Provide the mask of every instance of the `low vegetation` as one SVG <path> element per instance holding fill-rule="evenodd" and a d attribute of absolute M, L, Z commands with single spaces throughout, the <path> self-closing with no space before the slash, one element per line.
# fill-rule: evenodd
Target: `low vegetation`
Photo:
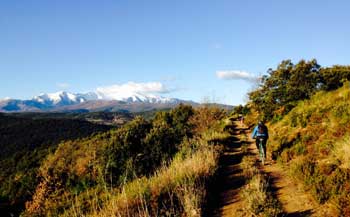
<path fill-rule="evenodd" d="M 126 183 L 120 188 L 111 190 L 107 188 L 103 191 L 104 198 L 100 198 L 93 200 L 95 204 L 92 204 L 87 212 L 82 203 L 81 197 L 73 202 L 72 206 L 61 215 L 66 216 L 81 216 L 85 215 L 90 216 L 182 216 L 200 216 L 202 205 L 205 199 L 205 182 L 213 173 L 216 169 L 217 165 L 217 152 L 206 147 L 198 150 L 194 153 L 188 156 L 184 156 L 181 154 L 176 155 L 170 165 L 161 167 L 155 174 L 148 178 L 142 177 Z"/>
<path fill-rule="evenodd" d="M 272 195 L 271 182 L 270 178 L 259 170 L 257 166 L 255 157 L 249 155 L 245 155 L 242 160 L 241 165 L 240 163 L 247 184 L 245 185 L 243 189 L 240 193 L 240 197 L 244 200 L 244 206 L 242 210 L 241 216 L 259 216 L 263 217 L 278 216 L 282 215 L 283 212 L 282 207 L 278 200 Z"/>
<path fill-rule="evenodd" d="M 320 204 L 331 204 L 335 211 L 334 215 L 345 216 L 350 216 L 350 163 L 349 158 L 350 112 L 350 86 L 348 81 L 350 77 L 350 66 L 343 66 L 321 67 L 315 60 L 307 61 L 302 60 L 295 65 L 289 61 L 284 61 L 275 69 L 269 70 L 269 74 L 263 78 L 258 89 L 250 93 L 250 102 L 245 106 L 249 111 L 248 115 L 269 121 L 270 135 L 269 145 L 272 150 L 272 157 L 288 167 L 293 176 L 298 178 L 305 184 L 305 188 L 311 192 Z"/>
<path fill-rule="evenodd" d="M 31 200 L 27 202 L 23 216 L 154 216 L 162 215 L 167 216 L 181 215 L 188 216 L 201 216 L 202 205 L 206 202 L 206 183 L 215 172 L 217 167 L 218 157 L 222 149 L 219 144 L 220 140 L 230 135 L 223 132 L 225 123 L 221 120 L 226 116 L 224 110 L 214 107 L 205 107 L 194 109 L 190 106 L 182 105 L 168 112 L 158 112 L 153 119 L 148 121 L 141 117 L 137 117 L 123 127 L 96 134 L 85 138 L 69 140 L 60 143 L 55 151 L 48 155 L 42 162 L 38 171 L 38 183 Z"/>
<path fill-rule="evenodd" d="M 273 146 L 273 156 L 283 163 L 288 164 L 292 169 L 293 174 L 303 180 L 308 189 L 312 192 L 318 202 L 324 203 L 329 201 L 337 205 L 339 215 L 350 216 L 350 160 L 349 146 L 350 124 L 350 89 L 347 85 L 342 88 L 331 92 L 320 92 L 314 96 L 308 101 L 302 102 L 280 121 L 272 126 L 272 132 L 271 143 Z"/>

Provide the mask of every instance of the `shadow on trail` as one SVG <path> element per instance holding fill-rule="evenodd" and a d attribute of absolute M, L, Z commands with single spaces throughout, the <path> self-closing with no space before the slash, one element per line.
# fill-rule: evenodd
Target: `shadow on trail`
<path fill-rule="evenodd" d="M 231 125 L 233 126 L 227 130 L 232 136 L 225 140 L 220 142 L 225 146 L 225 150 L 219 161 L 220 168 L 219 168 L 215 177 L 213 181 L 210 184 L 209 182 L 206 208 L 203 213 L 203 216 L 220 216 L 220 207 L 233 203 L 237 202 L 239 199 L 238 193 L 240 188 L 245 184 L 245 178 L 241 175 L 242 171 L 239 165 L 242 159 L 243 155 L 241 149 L 242 143 L 236 135 L 240 135 L 240 131 L 235 129 L 235 125 Z"/>
<path fill-rule="evenodd" d="M 275 175 L 271 172 L 265 172 L 261 167 L 260 161 L 259 163 L 257 160 L 256 165 L 261 168 L 259 168 L 262 174 L 266 177 L 268 177 L 268 185 L 267 192 L 269 192 L 274 199 L 275 199 L 281 203 L 278 198 L 279 198 L 280 193 L 278 191 L 284 187 L 278 187 L 277 188 L 276 183 L 281 182 L 281 178 L 280 176 L 275 174 Z M 277 216 L 282 217 L 303 217 L 310 216 L 314 213 L 313 212 L 312 210 L 304 210 L 306 211 L 301 211 L 289 213 L 284 211 L 279 215 Z"/>

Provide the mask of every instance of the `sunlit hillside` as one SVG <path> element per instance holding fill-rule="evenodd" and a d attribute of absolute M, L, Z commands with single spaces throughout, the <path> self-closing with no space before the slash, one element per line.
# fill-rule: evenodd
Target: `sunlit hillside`
<path fill-rule="evenodd" d="M 23 216 L 129 216 L 144 216 L 175 215 L 200 216 L 206 200 L 206 184 L 215 173 L 221 148 L 218 142 L 229 138 L 230 134 L 222 132 L 225 125 L 223 119 L 226 115 L 225 111 L 216 107 L 205 107 L 194 109 L 190 106 L 182 105 L 168 112 L 158 112 L 153 119 L 148 121 L 141 117 L 137 117 L 123 127 L 94 135 L 86 138 L 66 141 L 59 144 L 57 149 L 43 160 L 38 171 L 38 182 L 33 196 L 26 204 Z"/>
<path fill-rule="evenodd" d="M 309 100 L 302 101 L 281 120 L 276 123 L 271 125 L 271 147 L 274 157 L 290 168 L 293 174 L 303 180 L 307 188 L 309 188 L 317 200 L 322 204 L 328 202 L 334 205 L 341 215 L 346 216 L 350 215 L 350 127 L 350 87 L 348 82 L 340 89 L 329 92 L 320 92 L 315 95 Z"/>

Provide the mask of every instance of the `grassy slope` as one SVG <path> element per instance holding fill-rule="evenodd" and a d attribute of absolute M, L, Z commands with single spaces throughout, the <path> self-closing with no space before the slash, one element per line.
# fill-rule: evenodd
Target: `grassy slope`
<path fill-rule="evenodd" d="M 350 216 L 350 143 L 350 93 L 349 84 L 342 88 L 331 92 L 319 92 L 309 100 L 301 102 L 281 120 L 275 123 L 271 124 L 270 129 L 271 138 L 269 144 L 273 152 L 273 157 L 278 158 L 279 161 L 289 166 L 293 174 L 300 178 L 311 191 L 317 200 L 321 203 L 329 202 L 334 204 L 340 215 Z"/>
<path fill-rule="evenodd" d="M 174 214 L 193 213 L 198 215 L 205 196 L 204 191 L 205 180 L 215 172 L 217 156 L 217 150 L 207 143 L 213 140 L 217 141 L 228 136 L 222 132 L 223 126 L 218 123 L 221 119 L 223 114 L 220 109 L 210 108 L 197 109 L 188 126 L 196 126 L 187 130 L 194 131 L 194 136 L 183 136 L 188 122 L 181 124 L 186 116 L 186 106 L 182 109 L 176 109 L 168 113 L 159 113 L 155 119 L 150 122 L 140 119 L 136 119 L 118 130 L 113 130 L 89 138 L 61 143 L 56 151 L 43 162 L 39 170 L 39 177 L 41 181 L 38 185 L 32 200 L 27 206 L 24 216 L 41 215 L 64 215 L 68 216 L 85 215 L 109 216 L 113 213 L 128 214 L 149 215 L 153 216 L 161 212 L 170 212 Z M 171 144 L 176 146 L 180 149 L 174 158 L 161 148 L 168 150 L 167 146 Z M 149 164 L 153 167 L 161 166 L 156 172 L 141 172 Z M 153 162 L 156 157 L 166 160 L 163 166 Z M 172 144 L 177 139 L 176 144 Z"/>
<path fill-rule="evenodd" d="M 142 177 L 125 184 L 121 191 L 104 191 L 105 200 L 100 208 L 95 205 L 91 206 L 98 208 L 93 208 L 87 216 L 164 216 L 202 216 L 203 212 L 203 207 L 206 202 L 206 185 L 216 172 L 218 168 L 218 163 L 219 157 L 223 150 L 220 141 L 225 141 L 231 134 L 222 131 L 223 127 L 213 129 L 204 131 L 200 138 L 195 139 L 183 142 L 183 149 L 179 151 L 175 157 L 168 166 L 164 166 L 157 170 L 154 175 L 148 178 Z M 80 215 L 84 214 L 82 211 L 73 207 L 81 207 L 81 205 L 77 204 L 65 212 L 63 216 Z"/>
<path fill-rule="evenodd" d="M 82 205 L 83 200 L 77 200 L 70 209 L 66 210 L 63 216 L 81 215 L 94 216 L 181 216 L 200 216 L 202 205 L 205 199 L 205 180 L 212 176 L 217 169 L 218 151 L 205 145 L 194 153 L 186 156 L 177 155 L 169 166 L 165 166 L 161 168 L 152 176 L 148 178 L 143 177 L 127 183 L 123 187 L 121 191 L 108 189 L 102 192 L 103 197 L 95 197 L 92 203 L 88 214 L 82 209 Z M 99 206 L 97 201 L 101 201 Z"/>

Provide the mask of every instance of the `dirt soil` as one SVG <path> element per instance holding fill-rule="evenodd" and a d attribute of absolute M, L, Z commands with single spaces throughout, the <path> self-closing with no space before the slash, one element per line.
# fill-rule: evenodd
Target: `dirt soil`
<path fill-rule="evenodd" d="M 220 162 L 220 167 L 218 173 L 218 178 L 209 191 L 215 192 L 210 195 L 209 208 L 210 211 L 205 212 L 205 216 L 222 216 L 226 217 L 238 216 L 242 216 L 242 209 L 244 206 L 244 201 L 240 198 L 239 193 L 246 183 L 241 170 L 240 165 L 243 156 L 242 145 L 248 145 L 248 154 L 255 155 L 257 158 L 257 150 L 254 141 L 250 139 L 247 141 L 242 141 L 242 138 L 250 138 L 250 131 L 238 122 L 234 122 L 231 131 L 233 135 L 230 143 L 226 144 L 225 152 Z M 269 154 L 265 166 L 261 165 L 259 169 L 270 177 L 272 185 L 273 194 L 281 204 L 284 212 L 281 216 L 318 216 L 335 216 L 330 205 L 326 205 L 320 206 L 313 198 L 310 193 L 305 191 L 301 183 L 297 180 L 293 178 L 288 174 L 288 170 L 270 159 Z"/>

